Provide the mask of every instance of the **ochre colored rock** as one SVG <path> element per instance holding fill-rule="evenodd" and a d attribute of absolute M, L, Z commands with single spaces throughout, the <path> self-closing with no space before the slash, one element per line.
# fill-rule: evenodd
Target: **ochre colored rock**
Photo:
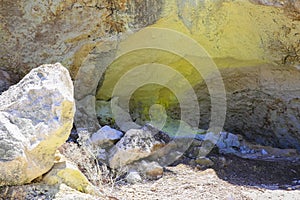
<path fill-rule="evenodd" d="M 61 155 L 58 156 L 60 156 L 60 160 L 56 161 L 56 162 L 50 171 L 43 177 L 42 181 L 50 185 L 58 185 L 65 184 L 74 189 L 78 191 L 90 194 L 94 194 L 97 192 L 96 191 L 94 187 L 82 173 L 75 164 L 65 158 Z"/>

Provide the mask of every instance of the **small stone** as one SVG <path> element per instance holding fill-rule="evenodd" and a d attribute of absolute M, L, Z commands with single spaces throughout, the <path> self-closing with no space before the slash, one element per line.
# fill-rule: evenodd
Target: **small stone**
<path fill-rule="evenodd" d="M 212 167 L 214 164 L 214 162 L 208 158 L 204 157 L 199 157 L 201 158 L 197 158 L 195 161 L 196 163 L 202 167 Z"/>
<path fill-rule="evenodd" d="M 152 180 L 156 180 L 162 177 L 163 175 L 163 167 L 162 167 L 156 162 L 149 162 L 151 163 L 144 161 L 142 161 L 143 169 L 143 173 L 145 173 L 145 174 L 147 178 L 147 179 Z"/>
<path fill-rule="evenodd" d="M 226 167 L 227 163 L 226 158 L 224 157 L 219 157 L 219 160 L 220 164 L 219 164 L 222 168 L 225 167 Z"/>
<path fill-rule="evenodd" d="M 229 147 L 238 147 L 240 146 L 239 137 L 237 135 L 230 133 L 229 132 L 226 140 L 228 148 Z"/>
<path fill-rule="evenodd" d="M 105 149 L 99 149 L 98 152 L 97 158 L 101 161 L 104 161 L 102 162 L 106 163 L 107 157 L 107 153 Z"/>
<path fill-rule="evenodd" d="M 128 183 L 133 184 L 135 184 L 142 181 L 142 179 L 139 173 L 135 171 L 131 171 L 133 172 L 129 172 L 125 179 Z"/>
<path fill-rule="evenodd" d="M 264 149 L 261 150 L 262 155 L 268 155 L 268 152 Z"/>
<path fill-rule="evenodd" d="M 61 161 L 56 163 L 55 164 L 49 172 L 45 175 L 44 176 L 42 181 L 47 184 L 52 185 L 58 185 L 65 184 L 74 189 L 78 191 L 83 192 L 89 194 L 93 194 L 97 193 L 93 186 L 77 167 L 77 166 L 68 160 L 64 159 L 61 159 Z"/>
<path fill-rule="evenodd" d="M 228 151 L 232 151 L 233 150 L 232 147 L 238 147 L 240 146 L 239 137 L 237 135 L 230 133 L 225 132 L 221 132 L 220 135 L 220 137 L 216 145 L 217 145 L 218 148 L 224 152 Z"/>
<path fill-rule="evenodd" d="M 122 132 L 112 128 L 108 126 L 105 126 L 103 127 L 91 136 L 91 140 L 92 144 L 105 148 L 112 146 L 123 137 L 124 134 Z"/>
<path fill-rule="evenodd" d="M 99 119 L 100 125 L 111 124 L 113 124 L 114 118 L 111 109 L 111 102 L 109 101 L 96 101 L 96 110 L 97 118 Z"/>

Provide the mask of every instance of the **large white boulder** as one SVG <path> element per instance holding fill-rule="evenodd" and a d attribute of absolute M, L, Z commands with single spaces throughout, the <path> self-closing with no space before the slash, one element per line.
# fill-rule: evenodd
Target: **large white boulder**
<path fill-rule="evenodd" d="M 60 63 L 43 65 L 33 70 L 28 74 L 17 84 L 11 87 L 0 96 L 0 186 L 7 185 L 15 185 L 27 183 L 47 172 L 53 166 L 56 149 L 66 141 L 70 133 L 72 127 L 75 108 L 73 94 L 73 85 L 68 72 Z"/>

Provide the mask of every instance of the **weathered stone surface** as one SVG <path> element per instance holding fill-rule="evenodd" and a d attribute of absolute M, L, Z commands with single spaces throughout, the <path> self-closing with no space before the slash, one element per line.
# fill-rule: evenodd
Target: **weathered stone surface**
<path fill-rule="evenodd" d="M 144 160 L 137 164 L 138 168 L 137 168 L 140 173 L 143 174 L 144 174 L 145 177 L 150 180 L 156 180 L 162 177 L 163 175 L 163 167 L 161 166 L 156 162 L 148 162 Z"/>
<path fill-rule="evenodd" d="M 84 193 L 82 193 L 62 183 L 61 185 L 48 185 L 44 183 L 40 182 L 37 182 L 33 184 L 28 184 L 20 186 L 0 187 L 1 197 L 3 199 L 28 199 L 32 200 L 39 199 L 64 200 L 72 200 L 76 199 L 81 200 L 94 200 L 105 199 L 105 195 L 102 195 L 96 196 Z"/>
<path fill-rule="evenodd" d="M 9 87 L 10 86 L 18 82 L 19 78 L 18 76 L 17 76 L 13 73 L 9 71 L 0 69 L 0 94 L 4 91 L 8 89 Z"/>
<path fill-rule="evenodd" d="M 77 128 L 86 128 L 92 132 L 96 132 L 99 128 L 95 109 L 96 107 L 95 102 L 95 98 L 96 90 L 100 80 L 104 74 L 106 69 L 111 63 L 115 57 L 115 53 L 117 46 L 117 40 L 115 37 L 114 40 L 109 40 L 99 44 L 86 56 L 79 69 L 74 81 L 74 85 L 75 91 L 76 107 L 75 124 Z"/>
<path fill-rule="evenodd" d="M 164 17 L 155 23 L 154 27 L 167 28 L 181 32 L 195 40 L 207 51 L 218 67 L 225 85 L 227 102 L 227 111 L 225 127 L 225 131 L 245 135 L 250 140 L 261 144 L 276 146 L 280 148 L 300 148 L 299 131 L 299 116 L 298 111 L 299 83 L 299 37 L 300 23 L 287 12 L 282 12 L 289 6 L 287 1 L 281 1 L 286 4 L 279 7 L 273 3 L 269 6 L 259 5 L 246 1 L 171 1 L 166 1 Z M 113 62 L 106 71 L 106 75 L 97 92 L 97 100 L 110 100 L 112 92 L 117 83 L 120 84 L 122 76 L 147 63 L 158 63 L 169 66 L 177 72 L 183 74 L 195 89 L 200 105 L 200 128 L 207 129 L 211 118 L 210 108 L 211 108 L 210 95 L 200 75 L 190 63 L 171 52 L 150 49 L 138 49 L 137 51 L 131 52 Z M 180 105 L 176 95 L 164 87 L 141 85 L 130 98 L 130 115 L 137 121 L 146 122 L 150 108 L 154 104 L 159 104 L 165 107 L 168 116 L 178 119 L 180 114 L 180 109 L 187 105 Z M 154 44 L 155 37 L 141 37 L 137 44 Z M 145 69 L 143 74 L 138 70 L 135 77 L 140 77 L 147 79 L 151 74 Z M 161 76 L 164 81 L 178 83 L 173 79 L 165 80 L 165 75 L 163 70 L 153 76 Z M 126 88 L 137 83 L 126 81 L 122 82 Z M 174 51 L 182 48 L 182 43 L 178 43 Z M 297 1 L 291 1 L 292 7 L 297 5 Z M 190 12 L 192 8 L 194 12 Z"/>
<path fill-rule="evenodd" d="M 105 148 L 113 146 L 116 142 L 120 140 L 124 134 L 121 132 L 115 129 L 113 129 L 108 126 L 104 126 L 91 136 L 91 143 L 96 146 L 101 148 Z"/>
<path fill-rule="evenodd" d="M 151 131 L 144 129 L 132 129 L 128 131 L 127 131 L 122 139 L 110 150 L 109 155 L 109 166 L 113 168 L 119 168 L 126 165 L 143 158 L 147 157 L 157 150 L 165 145 L 162 142 L 155 140 L 154 136 L 153 136 Z"/>
<path fill-rule="evenodd" d="M 300 18 L 300 2 L 297 0 L 250 0 L 250 2 L 251 2 L 263 5 L 272 6 L 277 7 L 284 8 L 287 14 L 292 17 L 299 20 Z"/>
<path fill-rule="evenodd" d="M 73 94 L 73 85 L 68 72 L 61 64 L 57 63 L 53 65 L 44 65 L 33 70 L 27 75 L 17 84 L 11 87 L 0 96 L 0 161 L 0 185 L 9 185 L 29 183 L 29 182 L 48 171 L 54 165 L 54 155 L 57 148 L 66 141 L 72 128 L 75 109 Z"/>
<path fill-rule="evenodd" d="M 299 52 L 299 32 L 300 28 L 299 13 L 299 1 L 279 0 L 223 0 L 211 1 L 207 0 L 199 1 L 174 0 L 166 1 L 159 0 L 143 1 L 138 0 L 130 1 L 106 1 L 102 0 L 92 1 L 42 1 L 38 2 L 24 1 L 13 2 L 5 0 L 1 4 L 3 8 L 0 13 L 3 23 L 0 24 L 1 33 L 0 42 L 4 46 L 0 50 L 0 59 L 1 69 L 11 71 L 22 76 L 32 68 L 43 62 L 50 63 L 60 59 L 69 70 L 75 82 L 75 94 L 78 113 L 74 122 L 78 128 L 87 128 L 95 133 L 99 128 L 94 105 L 97 100 L 109 100 L 113 97 L 108 95 L 122 76 L 135 67 L 147 63 L 158 63 L 167 65 L 184 75 L 189 82 L 194 86 L 202 82 L 200 75 L 194 70 L 192 64 L 171 52 L 162 52 L 165 50 L 141 49 L 127 54 L 115 60 L 115 54 L 118 50 L 119 42 L 126 40 L 127 35 L 132 34 L 130 28 L 140 28 L 154 23 L 154 27 L 165 28 L 183 33 L 193 39 L 206 50 L 222 72 L 228 92 L 227 98 L 230 105 L 227 114 L 226 130 L 232 132 L 243 133 L 243 124 L 247 123 L 249 107 L 257 110 L 251 114 L 250 124 L 245 127 L 249 139 L 283 148 L 288 147 L 299 148 L 299 139 L 292 142 L 293 138 L 298 137 L 297 126 L 297 114 L 298 104 L 296 99 L 290 101 L 286 99 L 282 104 L 293 107 L 288 112 L 290 117 L 280 115 L 280 120 L 274 120 L 275 114 L 272 114 L 272 125 L 268 125 L 267 107 L 272 107 L 279 113 L 282 105 L 273 107 L 273 103 L 269 101 L 265 105 L 264 99 L 271 97 L 263 97 L 265 92 L 258 89 L 248 94 L 247 89 L 253 90 L 253 84 L 260 75 L 248 68 L 261 68 L 261 63 L 277 63 L 282 70 L 293 66 L 299 68 L 300 59 Z M 162 87 L 152 86 L 140 88 L 133 96 L 131 100 L 131 113 L 135 120 L 143 122 L 148 114 L 148 108 L 155 103 L 164 105 L 169 115 L 178 115 L 178 103 L 173 93 Z M 197 94 L 201 103 L 201 128 L 207 128 L 207 124 L 210 114 L 207 110 L 209 94 L 201 92 L 206 88 L 201 86 Z M 279 83 L 296 79 L 296 75 L 292 74 L 275 81 Z M 240 89 L 234 90 L 228 89 L 235 86 L 236 82 L 241 85 Z M 231 69 L 241 75 L 234 77 L 234 73 L 223 72 Z M 271 87 L 273 81 L 265 81 L 264 87 Z M 108 37 L 112 33 L 116 33 L 123 31 L 127 33 Z M 151 38 L 141 38 L 145 41 L 151 43 Z M 2 87 L 12 84 L 6 80 Z M 265 107 L 262 114 L 257 107 Z M 183 43 L 179 43 L 176 48 L 181 49 Z M 131 129 L 132 124 L 127 124 L 126 129 Z M 177 80 L 170 79 L 165 82 L 176 82 Z M 233 102 L 240 101 L 245 102 L 238 105 Z M 261 99 L 254 102 L 252 107 L 252 99 Z M 259 133 L 259 128 L 263 129 L 263 133 Z M 97 97 L 93 99 L 96 91 Z M 240 91 L 242 96 L 237 96 Z M 143 76 L 149 75 L 145 72 Z M 235 108 L 239 108 L 238 113 Z"/>
<path fill-rule="evenodd" d="M 111 125 L 115 125 L 115 123 L 113 119 L 114 118 L 111 109 L 111 102 L 109 101 L 96 101 L 96 114 L 99 121 L 100 125 L 110 124 Z"/>
<path fill-rule="evenodd" d="M 239 138 L 238 136 L 231 133 L 223 132 L 221 132 L 220 135 L 220 137 L 216 145 L 220 150 L 222 153 L 223 151 L 221 150 L 223 150 L 228 153 L 231 151 L 233 151 L 235 150 L 231 148 L 239 148 L 241 144 L 240 143 Z"/>
<path fill-rule="evenodd" d="M 84 128 L 82 129 L 86 129 L 91 132 L 95 132 L 95 131 L 99 130 L 100 126 L 97 119 L 95 109 L 95 96 L 91 95 L 89 95 L 80 100 L 76 100 L 76 111 L 74 121 L 74 123 L 77 129 Z"/>
<path fill-rule="evenodd" d="M 231 69 L 222 70 L 222 74 L 227 94 L 227 115 L 224 130 L 236 134 L 241 134 L 247 139 L 260 144 L 270 146 L 282 148 L 295 148 L 300 149 L 300 121 L 299 114 L 300 104 L 299 100 L 300 92 L 300 70 L 294 67 L 285 67 L 266 65 Z M 207 127 L 210 114 L 208 109 L 210 105 L 208 93 L 203 83 L 195 88 L 199 92 L 199 96 L 201 115 L 201 126 Z"/>
<path fill-rule="evenodd" d="M 0 32 L 1 36 L 0 41 L 2 48 L 0 50 L 0 67 L 5 71 L 13 71 L 17 80 L 26 74 L 33 68 L 43 63 L 53 63 L 59 60 L 63 65 L 69 69 L 71 76 L 74 81 L 77 111 L 75 123 L 77 128 L 87 128 L 91 131 L 97 131 L 99 128 L 94 111 L 90 112 L 95 106 L 86 105 L 84 99 L 92 95 L 94 96 L 99 82 L 106 69 L 115 57 L 115 51 L 120 39 L 117 33 L 124 32 L 133 32 L 129 29 L 137 30 L 155 22 L 160 16 L 162 10 L 163 0 L 157 0 L 144 1 L 134 0 L 112 0 L 98 0 L 76 1 L 71 0 L 63 1 L 59 0 L 50 2 L 45 0 L 37 1 L 24 0 L 13 2 L 5 0 L 1 2 L 0 19 L 1 17 Z M 14 83 L 4 79 L 1 79 L 0 86 L 0 92 Z"/>
<path fill-rule="evenodd" d="M 140 175 L 137 171 L 132 171 L 128 172 L 128 173 L 125 178 L 126 181 L 131 184 L 135 184 L 142 181 L 142 179 Z"/>
<path fill-rule="evenodd" d="M 59 188 L 59 191 L 54 194 L 54 200 L 72 200 L 76 199 L 85 200 L 95 200 L 104 199 L 105 197 L 105 195 L 96 196 L 84 193 L 79 192 L 79 191 L 74 189 L 70 187 L 65 184 L 61 184 Z"/>
<path fill-rule="evenodd" d="M 103 0 L 98 0 L 76 1 L 71 0 L 63 1 L 59 0 L 50 2 L 45 0 L 37 1 L 24 0 L 13 2 L 6 0 L 1 1 L 1 41 L 2 47 L 0 51 L 1 58 L 0 59 L 1 66 L 6 66 L 14 70 L 21 75 L 28 73 L 30 69 L 43 63 L 52 63 L 58 60 L 71 71 L 71 76 L 74 78 L 84 59 L 95 46 L 103 41 L 103 38 L 119 32 L 123 32 L 134 24 L 135 28 L 139 28 L 153 23 L 159 18 L 162 6 L 162 0 L 152 0 L 145 2 L 137 0 L 130 1 L 116 0 L 111 1 Z"/>
<path fill-rule="evenodd" d="M 205 168 L 212 167 L 214 164 L 214 162 L 208 158 L 204 157 L 200 157 L 196 159 L 195 162 L 197 164 L 201 166 L 199 167 Z"/>
<path fill-rule="evenodd" d="M 65 184 L 70 187 L 78 191 L 89 194 L 93 194 L 92 195 L 96 193 L 96 191 L 94 187 L 82 173 L 75 164 L 65 158 L 61 157 L 60 160 L 56 161 L 54 165 L 49 172 L 43 176 L 43 177 L 42 181 L 49 185 L 58 185 Z"/>
<path fill-rule="evenodd" d="M 156 180 L 162 177 L 164 172 L 163 167 L 158 164 L 157 162 L 153 161 L 148 161 L 148 158 L 135 162 L 132 164 L 128 165 L 129 170 L 128 174 L 129 176 L 130 172 L 134 172 L 141 176 L 145 179 L 152 180 Z M 136 174 L 133 174 L 134 176 L 131 175 L 133 179 L 134 179 Z"/>

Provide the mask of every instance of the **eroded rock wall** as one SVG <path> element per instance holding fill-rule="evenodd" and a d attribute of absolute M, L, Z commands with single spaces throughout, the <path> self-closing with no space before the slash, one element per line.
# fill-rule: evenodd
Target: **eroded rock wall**
<path fill-rule="evenodd" d="M 293 67 L 286 67 L 284 68 L 267 64 L 267 65 L 245 67 L 243 68 L 228 68 L 221 71 L 226 89 L 227 105 L 227 114 L 224 129 L 234 133 L 244 135 L 247 140 L 255 143 L 282 148 L 295 148 L 300 149 L 299 141 L 300 141 L 300 90 L 300 70 Z M 208 91 L 204 83 L 195 86 L 199 98 L 201 114 L 201 120 L 200 127 L 207 128 L 210 120 L 210 108 L 211 104 Z"/>
<path fill-rule="evenodd" d="M 197 88 L 202 82 L 201 76 L 193 69 L 193 65 L 184 58 L 162 49 L 155 51 L 143 50 L 126 54 L 124 59 L 115 59 L 121 41 L 126 41 L 127 37 L 143 27 L 148 26 L 172 30 L 185 34 L 204 48 L 218 67 L 223 77 L 227 94 L 228 110 L 225 128 L 233 132 L 245 133 L 249 139 L 282 147 L 299 147 L 300 141 L 296 139 L 297 145 L 292 138 L 298 138 L 298 90 L 297 85 L 299 77 L 298 72 L 300 60 L 300 44 L 299 1 L 255 0 L 217 0 L 213 1 L 209 0 L 194 1 L 190 0 L 172 0 L 168 1 L 158 0 L 143 1 L 137 0 L 92 0 L 78 1 L 74 0 L 40 1 L 19 0 L 14 2 L 2 0 L 1 7 L 0 41 L 2 45 L 0 52 L 0 69 L 3 70 L 0 88 L 5 89 L 18 78 L 9 76 L 13 74 L 21 77 L 40 64 L 62 62 L 69 70 L 74 82 L 77 111 L 75 119 L 78 128 L 91 128 L 94 132 L 99 128 L 95 108 L 97 100 L 109 100 L 111 91 L 122 76 L 137 64 L 141 65 L 146 62 L 155 62 L 166 65 L 183 75 L 196 89 L 200 104 L 205 106 L 200 114 L 204 116 L 202 123 L 203 127 L 209 120 L 208 95 L 204 94 L 206 87 Z M 152 87 L 144 87 L 134 94 L 131 107 L 146 116 L 150 103 L 160 103 L 177 116 L 176 99 L 166 88 Z M 173 77 L 166 81 L 176 83 Z M 149 75 L 145 72 L 136 76 Z M 265 73 L 270 79 L 263 79 Z M 180 50 L 182 43 L 175 47 Z M 151 37 L 141 39 L 151 41 Z M 275 71 L 269 66 L 278 67 Z M 141 117 L 133 111 L 134 116 Z M 168 36 L 163 35 L 166 41 Z M 257 85 L 256 81 L 262 83 Z M 271 92 L 266 94 L 265 90 Z M 253 117 L 248 116 L 252 113 Z"/>
<path fill-rule="evenodd" d="M 225 85 L 227 104 L 227 113 L 224 129 L 236 133 L 243 134 L 250 140 L 262 144 L 271 145 L 283 148 L 300 148 L 299 127 L 299 66 L 300 60 L 299 53 L 300 43 L 299 36 L 300 32 L 299 13 L 297 9 L 298 1 L 269 1 L 224 1 L 220 0 L 214 1 L 188 1 L 179 0 L 167 2 L 163 10 L 163 16 L 151 27 L 158 28 L 166 28 L 183 33 L 195 41 L 206 50 L 218 67 Z M 184 44 L 178 43 L 174 51 L 165 52 L 169 49 L 150 50 L 145 48 L 128 54 L 115 60 L 108 69 L 104 80 L 102 81 L 96 96 L 98 100 L 109 100 L 116 83 L 120 83 L 125 75 L 145 63 L 157 63 L 165 65 L 180 73 L 194 86 L 200 104 L 201 118 L 200 127 L 205 128 L 209 127 L 211 107 L 209 93 L 201 77 L 184 55 L 175 55 L 176 49 L 183 49 Z M 179 118 L 180 112 L 176 95 L 164 88 L 153 85 L 151 86 L 142 86 L 133 95 L 131 102 L 131 114 L 134 120 L 149 119 L 149 110 L 152 104 L 158 103 L 164 106 L 171 117 Z M 150 70 L 135 75 L 148 79 Z M 143 39 L 150 43 L 155 40 L 150 37 L 142 39 L 136 43 L 145 43 Z M 166 77 L 162 69 L 161 73 L 153 74 L 153 77 L 157 76 Z M 122 82 L 129 87 L 135 84 L 129 81 Z M 171 77 L 167 82 L 179 83 Z M 162 35 L 161 44 L 168 40 Z M 155 44 L 159 47 L 164 46 Z"/>
<path fill-rule="evenodd" d="M 137 0 L 86 0 L 82 1 L 76 0 L 70 0 L 64 1 L 60 0 L 50 1 L 42 0 L 38 1 L 22 0 L 15 1 L 1 0 L 1 9 L 0 14 L 1 18 L 0 31 L 1 36 L 0 39 L 1 46 L 0 53 L 0 64 L 1 68 L 23 76 L 28 73 L 31 69 L 44 63 L 51 63 L 60 62 L 70 70 L 72 78 L 76 77 L 77 72 L 80 67 L 82 62 L 92 49 L 104 40 L 102 39 L 113 34 L 126 31 L 131 27 L 140 28 L 155 22 L 159 17 L 162 5 L 162 0 L 141 1 Z"/>

